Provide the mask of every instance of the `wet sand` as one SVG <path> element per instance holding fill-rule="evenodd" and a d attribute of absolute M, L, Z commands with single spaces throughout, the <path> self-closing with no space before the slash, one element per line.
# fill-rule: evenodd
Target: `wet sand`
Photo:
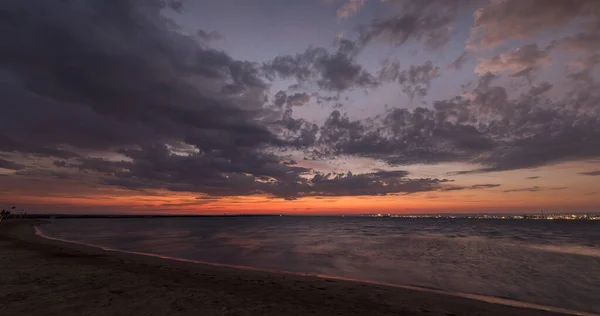
<path fill-rule="evenodd" d="M 438 293 L 344 280 L 243 269 L 180 261 L 156 257 L 105 250 L 93 247 L 43 238 L 35 234 L 34 225 L 40 222 L 29 220 L 12 220 L 0 224 L 0 312 L 3 316 L 22 315 L 197 315 L 367 315 L 504 315 L 564 315 L 556 312 L 510 306 Z"/>

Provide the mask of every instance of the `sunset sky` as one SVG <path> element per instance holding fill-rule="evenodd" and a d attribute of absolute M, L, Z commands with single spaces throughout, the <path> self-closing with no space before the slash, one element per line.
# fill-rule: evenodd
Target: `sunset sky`
<path fill-rule="evenodd" d="M 292 213 L 297 214 L 539 212 L 600 212 L 600 0 L 213 0 L 89 0 L 85 1 L 3 0 L 0 9 L 0 209 L 15 205 L 29 212 L 80 213 Z"/>

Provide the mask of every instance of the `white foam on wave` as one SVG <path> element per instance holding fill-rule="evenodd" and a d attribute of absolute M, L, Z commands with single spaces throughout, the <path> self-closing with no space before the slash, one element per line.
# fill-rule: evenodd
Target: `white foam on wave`
<path fill-rule="evenodd" d="M 600 248 L 597 248 L 572 244 L 553 245 L 543 244 L 533 244 L 517 241 L 511 242 L 504 240 L 496 240 L 488 237 L 480 236 L 450 236 L 446 234 L 436 233 L 428 233 L 426 234 L 410 236 L 410 238 L 417 239 L 446 239 L 464 242 L 480 242 L 484 243 L 493 242 L 496 247 L 502 246 L 515 247 L 522 247 L 541 251 L 565 254 L 587 256 L 600 258 Z"/>
<path fill-rule="evenodd" d="M 576 255 L 596 257 L 600 258 L 600 249 L 596 248 L 582 246 L 570 245 L 526 245 L 528 248 L 550 252 Z"/>
<path fill-rule="evenodd" d="M 278 270 L 256 268 L 252 267 L 222 264 L 204 261 L 172 257 L 155 254 L 131 251 L 123 250 L 58 238 L 45 235 L 37 225 L 34 227 L 36 235 L 51 240 L 97 248 L 107 251 L 146 256 L 183 262 L 202 264 L 213 266 L 264 272 L 293 275 L 310 276 L 321 278 L 357 282 L 367 284 L 378 285 L 424 292 L 435 294 L 452 296 L 476 300 L 494 304 L 545 311 L 569 315 L 586 316 L 600 316 L 599 314 L 575 311 L 557 307 L 543 305 L 496 297 L 458 292 L 440 290 L 408 285 L 403 285 L 365 280 L 355 279 L 329 275 L 301 273 Z"/>

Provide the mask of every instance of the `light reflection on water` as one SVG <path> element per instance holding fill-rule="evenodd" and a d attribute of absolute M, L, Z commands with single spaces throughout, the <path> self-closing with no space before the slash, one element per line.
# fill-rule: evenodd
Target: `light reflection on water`
<path fill-rule="evenodd" d="M 543 221 L 415 220 L 386 218 L 318 217 L 231 217 L 225 218 L 105 219 L 67 219 L 43 226 L 41 231 L 48 236 L 111 248 L 224 264 L 294 272 L 336 276 L 405 285 L 410 285 L 505 298 L 596 313 L 600 312 L 600 302 L 597 298 L 600 288 L 600 222 L 586 221 Z"/>

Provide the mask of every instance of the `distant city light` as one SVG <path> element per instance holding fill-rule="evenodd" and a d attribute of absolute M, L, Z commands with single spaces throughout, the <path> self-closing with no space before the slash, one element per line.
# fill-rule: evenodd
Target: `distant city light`
<path fill-rule="evenodd" d="M 464 219 L 487 220 L 564 220 L 600 220 L 600 215 L 596 214 L 595 215 L 585 214 L 542 214 L 520 215 L 491 215 L 487 214 L 481 215 L 408 215 L 386 214 L 374 214 L 368 216 L 377 217 L 390 217 L 395 218 L 418 219 Z"/>

